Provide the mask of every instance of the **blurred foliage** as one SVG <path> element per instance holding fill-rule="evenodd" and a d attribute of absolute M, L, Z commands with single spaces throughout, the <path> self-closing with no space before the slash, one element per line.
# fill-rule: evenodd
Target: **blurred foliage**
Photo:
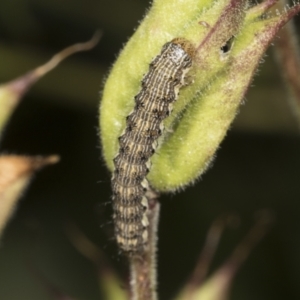
<path fill-rule="evenodd" d="M 126 278 L 126 264 L 118 254 L 112 238 L 111 212 L 109 206 L 103 205 L 111 199 L 110 177 L 100 157 L 100 147 L 97 134 L 97 120 L 99 97 L 105 76 L 118 52 L 134 30 L 149 4 L 146 0 L 0 0 L 0 82 L 8 82 L 44 62 L 61 49 L 74 43 L 87 40 L 97 28 L 103 29 L 104 35 L 99 45 L 90 52 L 77 54 L 64 62 L 32 88 L 14 114 L 4 134 L 0 151 L 7 153 L 36 155 L 59 154 L 62 162 L 38 175 L 23 198 L 13 219 L 2 238 L 0 252 L 0 299 L 25 300 L 55 299 L 44 282 L 51 282 L 54 286 L 77 299 L 105 299 L 99 288 L 95 266 L 75 249 L 65 233 L 66 221 L 74 222 L 106 255 L 122 277 Z M 253 213 L 263 208 L 271 209 L 277 216 L 277 221 L 272 231 L 254 251 L 239 273 L 233 285 L 231 299 L 273 299 L 300 299 L 298 280 L 300 273 L 300 242 L 299 231 L 300 195 L 299 176 L 300 168 L 298 128 L 286 101 L 287 95 L 280 80 L 280 72 L 275 65 L 272 55 L 268 55 L 246 98 L 246 102 L 221 148 L 213 166 L 195 186 L 177 195 L 161 197 L 162 211 L 160 224 L 158 261 L 159 293 L 162 299 L 171 299 L 178 291 L 192 270 L 205 240 L 206 233 L 214 219 L 224 212 L 233 211 L 240 215 L 242 222 L 238 229 L 226 231 L 212 265 L 211 273 L 222 263 L 251 226 Z"/>

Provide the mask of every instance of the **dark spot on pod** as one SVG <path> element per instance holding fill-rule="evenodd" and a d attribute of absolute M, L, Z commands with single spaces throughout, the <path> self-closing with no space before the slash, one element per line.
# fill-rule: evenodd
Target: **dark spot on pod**
<path fill-rule="evenodd" d="M 222 46 L 220 50 L 222 50 L 220 51 L 224 53 L 224 54 L 229 52 L 231 49 L 233 44 L 234 38 L 234 36 L 233 36 L 227 41 L 226 42 L 223 46 Z"/>

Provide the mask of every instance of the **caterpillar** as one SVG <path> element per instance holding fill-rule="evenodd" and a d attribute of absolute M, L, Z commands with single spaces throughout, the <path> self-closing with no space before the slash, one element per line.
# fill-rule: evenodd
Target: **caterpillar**
<path fill-rule="evenodd" d="M 144 77 L 141 83 L 141 88 L 139 92 L 135 97 L 135 106 L 131 114 L 127 115 L 125 132 L 119 137 L 119 151 L 117 155 L 114 159 L 114 170 L 112 178 L 113 202 L 113 216 L 115 231 L 115 238 L 121 250 L 130 255 L 135 255 L 144 252 L 147 247 L 148 241 L 148 205 L 147 192 L 151 189 L 146 177 L 149 171 L 151 165 L 150 158 L 155 152 L 158 145 L 158 139 L 161 135 L 163 131 L 163 125 L 162 121 L 171 113 L 173 104 L 178 97 L 179 90 L 182 86 L 186 85 L 185 78 L 192 65 L 195 53 L 195 49 L 189 41 L 183 38 L 176 38 L 164 45 L 159 55 L 154 58 L 150 64 L 148 73 Z"/>

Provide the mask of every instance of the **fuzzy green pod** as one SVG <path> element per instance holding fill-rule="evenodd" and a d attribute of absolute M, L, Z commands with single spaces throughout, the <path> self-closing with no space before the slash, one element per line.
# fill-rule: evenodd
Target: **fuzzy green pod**
<path fill-rule="evenodd" d="M 177 37 L 183 37 L 195 45 L 196 55 L 190 76 L 193 82 L 181 90 L 171 115 L 164 121 L 165 133 L 161 140 L 161 145 L 152 158 L 152 166 L 147 178 L 154 190 L 162 192 L 179 189 L 195 181 L 205 170 L 213 158 L 231 123 L 237 113 L 239 106 L 252 78 L 261 57 L 276 33 L 297 9 L 284 15 L 267 18 L 261 18 L 265 11 L 276 2 L 270 1 L 249 9 L 247 1 L 235 0 L 200 1 L 192 0 L 156 0 L 138 29 L 122 51 L 106 82 L 100 107 L 100 126 L 104 159 L 109 169 L 113 171 L 113 159 L 119 150 L 118 139 L 126 125 L 126 118 L 134 108 L 134 97 L 141 88 L 141 80 L 148 69 L 150 62 L 160 51 L 163 44 Z"/>

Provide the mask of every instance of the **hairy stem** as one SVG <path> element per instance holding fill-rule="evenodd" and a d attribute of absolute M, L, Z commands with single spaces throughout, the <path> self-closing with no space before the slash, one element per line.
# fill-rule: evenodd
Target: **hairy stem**
<path fill-rule="evenodd" d="M 149 245 L 147 249 L 144 253 L 139 256 L 130 257 L 130 278 L 131 300 L 156 300 L 157 298 L 156 288 L 157 284 L 156 263 L 157 239 L 157 233 L 160 205 L 157 201 L 157 195 L 151 192 L 147 196 L 149 203 L 149 211 L 148 215 L 149 225 Z"/>

